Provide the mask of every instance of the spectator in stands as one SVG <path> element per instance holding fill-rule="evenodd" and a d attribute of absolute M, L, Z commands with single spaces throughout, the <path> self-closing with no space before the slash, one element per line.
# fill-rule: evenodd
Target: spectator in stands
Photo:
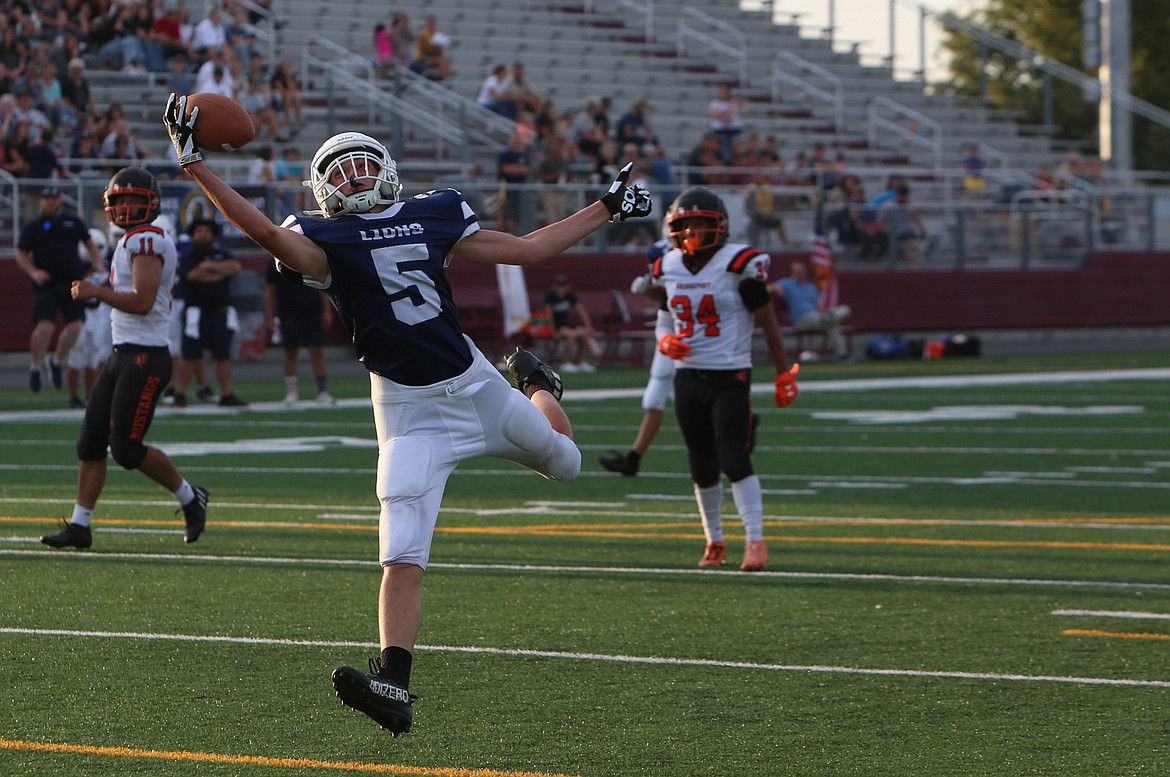
<path fill-rule="evenodd" d="M 286 406 L 294 406 L 299 402 L 297 367 L 298 351 L 303 346 L 308 351 L 316 385 L 316 405 L 331 406 L 337 402 L 327 389 L 327 367 L 323 348 L 326 340 L 326 333 L 332 322 L 333 306 L 325 303 L 325 296 L 322 291 L 303 285 L 295 285 L 281 276 L 274 263 L 269 263 L 265 279 L 264 302 L 265 321 L 273 343 L 279 343 L 283 349 L 283 380 L 286 392 L 283 402 Z"/>
<path fill-rule="evenodd" d="M 280 158 L 273 167 L 277 185 L 275 192 L 277 213 L 280 217 L 277 221 L 281 221 L 289 214 L 300 213 L 304 210 L 303 189 L 302 183 L 306 178 L 303 160 L 300 151 L 294 146 L 289 146 L 284 149 Z"/>
<path fill-rule="evenodd" d="M 657 144 L 657 139 L 652 130 L 649 117 L 649 108 L 645 99 L 638 98 L 634 101 L 628 111 L 620 117 L 616 126 L 616 138 L 619 143 L 636 143 L 640 148 L 649 143 Z"/>
<path fill-rule="evenodd" d="M 411 70 L 431 80 L 438 81 L 447 81 L 452 77 L 453 72 L 450 61 L 446 54 L 446 49 L 450 42 L 449 35 L 439 32 L 437 17 L 428 14 L 424 27 L 418 32 L 414 57 L 410 66 Z"/>
<path fill-rule="evenodd" d="M 678 182 L 673 168 L 673 164 L 663 148 L 659 145 L 652 143 L 643 145 L 643 154 L 647 163 L 647 177 L 650 184 L 649 188 L 661 202 L 672 202 L 678 193 Z"/>
<path fill-rule="evenodd" d="M 601 98 L 596 96 L 589 96 L 585 101 L 581 110 L 574 115 L 570 127 L 570 137 L 578 149 L 579 155 L 579 162 L 591 166 L 595 164 L 601 150 L 601 145 L 606 137 L 605 125 L 599 123 L 598 114 L 601 109 Z"/>
<path fill-rule="evenodd" d="M 725 176 L 721 169 L 724 165 L 724 161 L 721 155 L 724 140 L 716 133 L 707 131 L 689 154 L 686 161 L 688 169 L 687 175 L 688 183 L 694 185 L 715 186 L 724 184 Z"/>
<path fill-rule="evenodd" d="M 902 182 L 895 191 L 895 199 L 882 206 L 881 216 L 894 247 L 897 260 L 910 263 L 919 261 L 922 257 L 923 247 L 928 242 L 928 235 L 924 222 L 911 203 L 909 186 Z"/>
<path fill-rule="evenodd" d="M 249 165 L 247 177 L 247 183 L 251 185 L 268 185 L 276 181 L 273 149 L 269 146 L 259 146 L 253 150 L 253 159 Z"/>
<path fill-rule="evenodd" d="M 393 44 L 393 55 L 397 66 L 407 68 L 409 67 L 416 38 L 414 32 L 410 29 L 408 16 L 402 12 L 396 12 L 393 17 L 389 33 Z"/>
<path fill-rule="evenodd" d="M 233 49 L 237 58 L 246 70 L 252 59 L 260 55 L 257 43 L 257 37 L 247 20 L 247 12 L 241 7 L 236 7 L 225 25 L 225 33 L 227 45 Z"/>
<path fill-rule="evenodd" d="M 119 169 L 129 163 L 125 160 L 139 161 L 144 155 L 133 134 L 128 120 L 121 118 L 114 122 L 110 131 L 103 140 L 101 146 L 102 158 L 115 161 L 114 170 Z"/>
<path fill-rule="evenodd" d="M 969 143 L 966 148 L 966 152 L 961 163 L 964 173 L 964 190 L 971 195 L 981 194 L 985 189 L 984 171 L 986 167 L 986 162 L 981 153 L 979 143 Z"/>
<path fill-rule="evenodd" d="M 15 96 L 10 93 L 0 94 L 0 143 L 5 142 L 11 134 L 16 125 L 19 121 Z"/>
<path fill-rule="evenodd" d="M 197 74 L 195 88 L 196 92 L 211 92 L 235 99 L 236 85 L 235 80 L 227 64 L 221 61 L 223 57 L 221 53 L 214 53 L 200 69 Z"/>
<path fill-rule="evenodd" d="M 478 104 L 504 117 L 514 121 L 518 116 L 518 109 L 516 104 L 508 95 L 509 81 L 507 67 L 503 64 L 497 64 L 493 68 L 491 73 L 485 80 L 481 86 L 477 99 Z"/>
<path fill-rule="evenodd" d="M 70 160 L 75 160 L 69 164 L 69 170 L 73 173 L 79 175 L 104 175 L 104 170 L 98 170 L 92 162 L 101 158 L 100 149 L 92 131 L 88 129 L 83 129 L 74 136 L 69 153 Z M 91 164 L 86 164 L 85 160 L 89 160 Z"/>
<path fill-rule="evenodd" d="M 0 32 L 0 61 L 5 65 L 11 79 L 18 79 L 23 76 L 28 57 L 28 48 L 25 42 L 18 37 L 15 26 L 10 24 Z"/>
<path fill-rule="evenodd" d="M 178 6 L 164 5 L 161 12 L 154 19 L 150 37 L 150 42 L 147 46 L 147 69 L 151 72 L 165 72 L 169 61 L 173 58 L 182 55 L 185 59 L 187 52 L 187 45 L 183 38 Z"/>
<path fill-rule="evenodd" d="M 560 221 L 568 215 L 568 193 L 563 185 L 569 180 L 572 168 L 575 160 L 567 136 L 556 132 L 541 142 L 537 174 L 537 179 L 542 185 L 540 192 L 542 215 L 545 224 Z"/>
<path fill-rule="evenodd" d="M 127 3 L 122 5 L 114 20 L 112 30 L 113 38 L 99 49 L 99 56 L 108 66 L 128 72 L 137 72 L 144 67 L 146 56 L 144 42 L 148 39 L 153 27 L 153 15 L 148 3 Z"/>
<path fill-rule="evenodd" d="M 70 132 L 77 121 L 77 114 L 73 107 L 64 100 L 62 85 L 56 76 L 56 67 L 50 60 L 41 68 L 39 80 L 34 87 L 37 91 L 38 102 L 50 120 L 54 128 L 65 126 Z"/>
<path fill-rule="evenodd" d="M 281 60 L 271 78 L 271 86 L 283 109 L 283 116 L 286 126 L 290 127 L 294 135 L 304 124 L 300 82 L 296 74 L 292 61 L 287 58 Z"/>
<path fill-rule="evenodd" d="M 169 60 L 170 70 L 167 81 L 167 89 L 180 95 L 192 94 L 195 90 L 195 79 L 189 70 L 187 57 L 183 54 L 177 54 Z"/>
<path fill-rule="evenodd" d="M 595 357 L 600 354 L 600 349 L 594 336 L 592 323 L 587 309 L 572 290 L 568 277 L 561 274 L 555 278 L 554 285 L 545 295 L 544 302 L 548 319 L 552 322 L 554 337 L 560 342 L 563 362 L 560 366 L 561 372 L 596 372 L 596 367 L 588 361 L 591 356 Z M 577 318 L 577 326 L 572 320 L 574 313 Z"/>
<path fill-rule="evenodd" d="M 508 232 L 515 235 L 523 234 L 529 230 L 521 231 L 521 217 L 530 210 L 526 206 L 530 194 L 525 185 L 531 180 L 534 170 L 532 157 L 523 138 L 515 134 L 509 139 L 507 148 L 499 153 L 497 158 L 498 170 L 497 178 L 502 184 L 501 190 L 504 195 L 504 204 L 500 212 L 500 231 Z"/>
<path fill-rule="evenodd" d="M 46 114 L 35 106 L 32 92 L 27 88 L 23 88 L 17 93 L 16 112 L 16 121 L 28 125 L 30 138 L 35 131 L 51 130 L 54 128 L 52 122 Z"/>
<path fill-rule="evenodd" d="M 590 176 L 590 183 L 599 184 L 612 179 L 623 166 L 625 160 L 618 159 L 620 148 L 615 140 L 607 138 L 602 142 L 600 151 Z"/>
<path fill-rule="evenodd" d="M 85 74 L 86 67 L 85 60 L 79 57 L 75 57 L 68 62 L 67 76 L 61 84 L 63 102 L 73 110 L 76 116 L 86 115 L 88 117 L 96 117 L 98 110 L 88 80 Z"/>
<path fill-rule="evenodd" d="M 242 406 L 246 404 L 233 392 L 231 354 L 231 343 L 238 325 L 237 315 L 231 304 L 230 279 L 241 272 L 242 264 L 216 242 L 218 226 L 210 219 L 196 219 L 187 227 L 191 240 L 179 257 L 179 272 L 185 287 L 186 306 L 184 311 L 182 353 L 176 390 L 176 405 L 186 405 L 185 392 L 194 374 L 196 362 L 203 361 L 205 350 L 210 350 L 215 364 L 216 378 L 220 388 L 219 406 Z M 209 401 L 213 395 L 209 386 L 202 386 L 196 391 L 199 399 Z"/>
<path fill-rule="evenodd" d="M 866 201 L 864 190 L 860 185 L 849 192 L 849 199 L 845 207 L 844 216 L 851 232 L 860 246 L 860 259 L 885 257 L 889 247 L 889 234 L 878 210 Z"/>
<path fill-rule="evenodd" d="M 1052 174 L 1047 165 L 1041 165 L 1038 169 L 1036 175 L 1033 177 L 1032 186 L 1033 191 L 1042 192 L 1051 191 L 1057 187 Z"/>
<path fill-rule="evenodd" d="M 32 133 L 26 156 L 28 164 L 26 177 L 39 181 L 56 178 L 60 172 L 59 156 L 53 143 L 54 134 L 51 128 Z"/>
<path fill-rule="evenodd" d="M 4 145 L 4 156 L 3 169 L 15 177 L 21 178 L 26 176 L 28 167 L 26 156 L 29 143 L 29 124 L 18 120 L 14 124 Z"/>
<path fill-rule="evenodd" d="M 1072 150 L 1067 153 L 1064 159 L 1056 168 L 1055 177 L 1058 188 L 1075 188 L 1081 181 L 1083 175 L 1084 161 L 1079 152 Z"/>
<path fill-rule="evenodd" d="M 762 246 L 765 235 L 770 231 L 774 231 L 784 246 L 789 245 L 773 181 L 769 177 L 767 169 L 759 166 L 755 170 L 750 183 L 744 191 L 743 196 L 746 214 L 748 218 L 748 243 L 754 246 Z"/>
<path fill-rule="evenodd" d="M 725 164 L 731 164 L 731 140 L 742 132 L 743 128 L 742 118 L 743 108 L 742 100 L 737 96 L 733 96 L 730 84 L 722 83 L 717 86 L 717 95 L 709 102 L 708 113 L 710 120 L 710 129 L 720 138 L 722 145 L 720 155 Z"/>
<path fill-rule="evenodd" d="M 254 56 L 249 63 L 248 70 L 241 82 L 236 98 L 250 113 L 258 135 L 261 130 L 266 130 L 273 141 L 280 143 L 287 142 L 287 138 L 282 134 L 279 107 L 281 103 L 270 87 L 268 73 L 263 64 L 263 60 L 258 56 Z"/>
<path fill-rule="evenodd" d="M 373 38 L 375 55 L 374 60 L 376 78 L 389 78 L 395 66 L 394 47 L 389 28 L 383 23 L 379 23 L 375 26 Z"/>
<path fill-rule="evenodd" d="M 820 288 L 811 280 L 806 262 L 799 260 L 791 263 L 789 276 L 768 285 L 768 291 L 785 305 L 791 324 L 804 331 L 825 332 L 834 358 L 842 359 L 848 357 L 845 340 L 839 329 L 841 322 L 851 314 L 849 305 L 842 305 L 826 310 L 821 300 Z"/>
<path fill-rule="evenodd" d="M 80 59 L 84 62 L 85 49 L 77 35 L 69 34 L 62 37 L 59 43 L 51 48 L 47 59 L 52 62 L 56 69 L 57 75 L 63 86 L 68 77 L 70 63 L 75 59 Z"/>
<path fill-rule="evenodd" d="M 197 23 L 193 30 L 190 45 L 190 49 L 193 55 L 204 60 L 210 57 L 213 52 L 220 52 L 224 49 L 228 42 L 226 26 L 223 17 L 221 6 L 215 5 L 210 8 L 207 16 Z"/>
<path fill-rule="evenodd" d="M 506 93 L 508 99 L 515 103 L 519 111 L 527 110 L 537 113 L 543 105 L 545 98 L 532 87 L 527 79 L 524 63 L 515 60 L 509 75 Z"/>

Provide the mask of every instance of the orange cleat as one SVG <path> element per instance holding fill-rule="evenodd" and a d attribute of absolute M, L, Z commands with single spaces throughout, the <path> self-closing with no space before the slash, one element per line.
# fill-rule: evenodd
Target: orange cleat
<path fill-rule="evenodd" d="M 769 558 L 767 548 L 763 541 L 747 542 L 744 558 L 740 568 L 744 572 L 765 571 Z"/>
<path fill-rule="evenodd" d="M 700 568 L 712 568 L 722 566 L 727 556 L 727 549 L 725 543 L 721 542 L 708 542 L 703 555 L 698 565 Z"/>

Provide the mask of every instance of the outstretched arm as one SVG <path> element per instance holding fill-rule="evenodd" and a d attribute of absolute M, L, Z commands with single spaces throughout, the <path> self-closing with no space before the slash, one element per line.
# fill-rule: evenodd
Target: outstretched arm
<path fill-rule="evenodd" d="M 297 232 L 279 227 L 203 163 L 201 154 L 194 144 L 194 130 L 199 108 L 194 108 L 190 116 L 186 116 L 186 96 L 178 97 L 172 92 L 164 112 L 163 122 L 175 147 L 181 168 L 198 184 L 212 203 L 226 218 L 259 246 L 287 266 L 322 283 L 328 278 L 329 270 L 326 257 L 319 247 L 309 239 Z"/>

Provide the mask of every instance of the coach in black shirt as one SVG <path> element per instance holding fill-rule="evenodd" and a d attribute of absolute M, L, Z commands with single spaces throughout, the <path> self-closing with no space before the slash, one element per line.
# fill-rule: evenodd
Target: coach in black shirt
<path fill-rule="evenodd" d="M 238 317 L 231 303 L 231 278 L 241 272 L 242 264 L 216 242 L 217 225 L 209 219 L 197 219 L 188 226 L 191 243 L 180 255 L 178 274 L 183 283 L 186 303 L 183 313 L 183 327 L 180 364 L 176 398 L 179 405 L 185 404 L 185 393 L 198 361 L 203 359 L 205 350 L 210 350 L 215 363 L 215 371 L 220 390 L 219 404 L 223 406 L 241 406 L 245 404 L 233 392 L 230 355 L 233 336 L 238 327 Z M 211 394 L 209 387 L 200 387 L 197 394 L 200 399 L 209 399 Z"/>
<path fill-rule="evenodd" d="M 23 225 L 18 241 L 16 255 L 18 265 L 32 279 L 34 299 L 34 327 L 30 339 L 31 364 L 29 384 L 32 392 L 37 394 L 41 389 L 46 354 L 56 329 L 57 315 L 60 310 L 64 325 L 58 338 L 55 354 L 47 361 L 54 387 L 62 387 L 62 366 L 80 331 L 84 317 L 84 304 L 71 298 L 71 282 L 81 279 L 94 268 L 103 269 L 103 260 L 90 237 L 87 224 L 76 214 L 64 211 L 60 188 L 50 186 L 42 190 L 39 203 L 40 213 Z M 91 260 L 88 264 L 79 256 L 79 243 L 86 246 Z"/>

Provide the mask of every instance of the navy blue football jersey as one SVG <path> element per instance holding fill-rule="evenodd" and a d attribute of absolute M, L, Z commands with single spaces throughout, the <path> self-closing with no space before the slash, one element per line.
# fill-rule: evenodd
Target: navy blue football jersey
<path fill-rule="evenodd" d="M 283 226 L 303 233 L 319 246 L 327 257 L 331 275 L 326 291 L 351 337 L 358 357 L 369 371 L 401 384 L 415 386 L 428 385 L 460 375 L 471 365 L 472 354 L 461 328 L 445 269 L 451 249 L 459 240 L 479 230 L 478 218 L 459 192 L 445 189 L 427 192 L 394 205 L 379 213 L 352 214 L 328 219 L 303 215 L 291 215 Z"/>

